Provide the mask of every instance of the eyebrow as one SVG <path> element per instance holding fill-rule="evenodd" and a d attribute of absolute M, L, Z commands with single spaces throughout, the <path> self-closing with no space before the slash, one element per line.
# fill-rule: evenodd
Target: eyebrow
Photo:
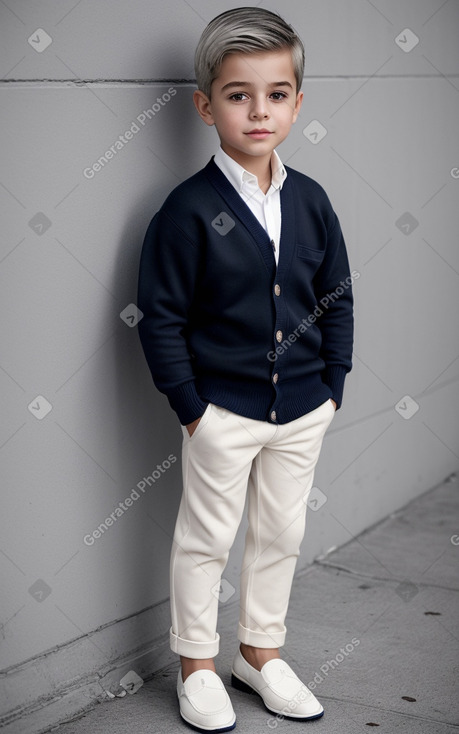
<path fill-rule="evenodd" d="M 230 88 L 237 87 L 243 87 L 247 88 L 252 86 L 251 83 L 242 81 L 233 81 L 228 83 L 222 87 L 221 91 L 224 91 Z M 281 81 L 277 82 L 269 83 L 268 87 L 269 86 L 273 88 L 276 87 L 290 87 L 292 90 L 293 88 L 292 84 L 288 81 Z"/>

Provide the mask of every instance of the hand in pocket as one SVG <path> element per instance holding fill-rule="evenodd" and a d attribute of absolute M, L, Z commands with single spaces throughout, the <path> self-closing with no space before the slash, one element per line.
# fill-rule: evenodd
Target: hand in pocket
<path fill-rule="evenodd" d="M 192 422 L 186 425 L 186 428 L 188 432 L 190 437 L 192 436 L 198 425 L 201 419 L 201 417 L 199 417 L 199 418 Z"/>

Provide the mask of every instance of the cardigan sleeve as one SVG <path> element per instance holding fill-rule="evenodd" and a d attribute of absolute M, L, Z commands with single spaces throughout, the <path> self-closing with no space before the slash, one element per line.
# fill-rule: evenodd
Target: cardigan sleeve
<path fill-rule="evenodd" d="M 331 389 L 333 398 L 337 404 L 337 409 L 341 406 L 345 377 L 352 367 L 353 331 L 353 299 L 352 286 L 353 278 L 350 272 L 346 248 L 340 225 L 335 213 L 334 222 L 327 234 L 327 244 L 324 259 L 315 278 L 315 291 L 318 305 L 322 312 L 317 322 L 322 334 L 321 356 L 325 362 L 325 369 L 323 373 L 323 380 Z"/>
<path fill-rule="evenodd" d="M 196 245 L 162 208 L 152 219 L 145 235 L 140 258 L 137 305 L 143 315 L 138 324 L 139 336 L 155 386 L 167 396 L 171 406 L 176 412 L 181 423 L 185 425 L 202 416 L 208 404 L 199 397 L 196 387 L 191 356 L 188 348 L 186 336 L 189 309 L 193 298 L 199 267 L 199 252 Z"/>

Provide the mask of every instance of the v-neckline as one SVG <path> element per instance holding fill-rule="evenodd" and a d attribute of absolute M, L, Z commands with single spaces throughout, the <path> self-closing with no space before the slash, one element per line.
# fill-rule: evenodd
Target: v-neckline
<path fill-rule="evenodd" d="M 246 203 L 238 193 L 234 187 L 214 161 L 213 156 L 204 170 L 210 180 L 248 231 L 258 246 L 268 271 L 274 274 L 285 260 L 286 252 L 282 258 L 285 245 L 288 240 L 287 231 L 292 226 L 293 206 L 289 192 L 290 184 L 289 177 L 286 178 L 280 192 L 281 218 L 281 229 L 279 247 L 279 264 L 276 263 L 270 237 Z"/>

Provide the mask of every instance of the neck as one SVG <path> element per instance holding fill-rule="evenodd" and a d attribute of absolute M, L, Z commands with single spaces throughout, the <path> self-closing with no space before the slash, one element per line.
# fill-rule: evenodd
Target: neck
<path fill-rule="evenodd" d="M 238 151 L 229 150 L 222 146 L 222 149 L 232 158 L 247 171 L 253 174 L 257 177 L 259 187 L 265 195 L 269 189 L 271 184 L 272 174 L 271 166 L 272 152 L 263 156 L 253 156 L 245 155 Z"/>

